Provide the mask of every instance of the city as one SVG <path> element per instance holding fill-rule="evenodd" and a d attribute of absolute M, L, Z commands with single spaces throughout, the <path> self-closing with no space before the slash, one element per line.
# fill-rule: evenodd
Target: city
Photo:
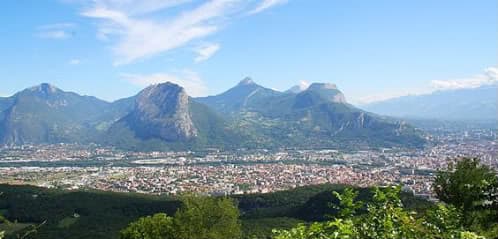
<path fill-rule="evenodd" d="M 483 163 L 498 169 L 498 148 L 496 144 L 496 130 L 476 128 L 459 132 L 448 130 L 431 132 L 431 142 L 438 142 L 422 150 L 382 149 L 348 152 L 343 152 L 339 149 L 301 150 L 296 149 L 274 150 L 239 150 L 232 153 L 213 149 L 202 152 L 129 152 L 94 145 L 86 146 L 69 144 L 5 147 L 0 152 L 0 183 L 19 184 L 27 184 L 44 187 L 74 190 L 79 189 L 92 189 L 121 192 L 134 192 L 150 194 L 174 194 L 190 192 L 212 195 L 221 195 L 274 192 L 301 186 L 329 183 L 351 185 L 361 187 L 403 184 L 405 190 L 433 200 L 432 183 L 435 171 L 445 169 L 449 160 L 461 157 L 479 157 Z"/>

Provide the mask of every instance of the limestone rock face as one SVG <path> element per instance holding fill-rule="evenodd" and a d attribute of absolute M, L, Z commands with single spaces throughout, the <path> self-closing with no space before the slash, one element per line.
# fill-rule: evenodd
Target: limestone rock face
<path fill-rule="evenodd" d="M 335 84 L 325 83 L 312 83 L 307 90 L 315 92 L 319 94 L 324 98 L 331 101 L 331 102 L 338 103 L 347 103 L 346 99 L 344 95 L 341 91 L 340 92 Z"/>
<path fill-rule="evenodd" d="M 151 86 L 145 89 L 137 95 L 134 109 L 129 115 L 124 118 L 127 124 L 136 134 L 139 138 L 159 138 L 166 141 L 183 141 L 197 136 L 197 130 L 192 121 L 189 110 L 189 97 L 183 88 L 170 82 Z"/>

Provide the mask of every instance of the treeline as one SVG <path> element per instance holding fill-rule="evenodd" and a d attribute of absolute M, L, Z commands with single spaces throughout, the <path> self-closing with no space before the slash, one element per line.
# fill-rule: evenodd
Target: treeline
<path fill-rule="evenodd" d="M 71 239 L 76 238 L 108 238 L 115 239 L 119 238 L 119 232 L 129 224 L 139 218 L 158 213 L 165 213 L 172 217 L 181 205 L 179 198 L 127 193 L 118 193 L 95 191 L 65 191 L 27 186 L 0 185 L 0 192 L 4 192 L 0 197 L 0 213 L 7 217 L 11 222 L 29 223 L 35 225 L 47 221 L 30 238 L 50 239 L 57 238 Z M 243 238 L 267 238 L 271 236 L 273 229 L 289 229 L 300 223 L 327 219 L 326 215 L 335 212 L 329 206 L 330 199 L 335 200 L 331 192 L 336 191 L 342 192 L 346 186 L 325 184 L 313 186 L 301 187 L 285 191 L 261 194 L 238 195 L 230 197 L 237 203 L 240 214 L 241 229 Z M 409 208 L 427 208 L 431 203 L 407 193 L 402 193 L 402 200 Z M 371 190 L 360 188 L 360 197 L 367 202 L 371 197 Z M 14 234 L 10 234 L 8 238 L 14 238 L 23 231 L 19 231 Z"/>
<path fill-rule="evenodd" d="M 29 223 L 33 226 L 8 234 L 7 238 L 14 238 L 44 223 L 26 238 L 50 239 L 57 238 L 127 239 L 140 238 L 156 239 L 165 238 L 219 239 L 228 238 L 258 239 L 311 238 L 458 238 L 464 236 L 483 236 L 487 238 L 498 238 L 497 178 L 495 172 L 475 159 L 463 159 L 450 166 L 448 171 L 439 172 L 434 186 L 441 203 L 435 204 L 394 188 L 349 188 L 343 185 L 319 185 L 266 194 L 241 195 L 229 197 L 197 197 L 189 194 L 179 197 L 170 197 L 90 191 L 80 191 L 72 192 L 26 186 L 0 185 L 0 214 L 11 222 Z M 412 237 L 402 234 L 399 230 L 413 231 Z M 351 230 L 348 234 L 338 237 L 345 227 Z M 364 227 L 365 223 L 375 227 Z"/>

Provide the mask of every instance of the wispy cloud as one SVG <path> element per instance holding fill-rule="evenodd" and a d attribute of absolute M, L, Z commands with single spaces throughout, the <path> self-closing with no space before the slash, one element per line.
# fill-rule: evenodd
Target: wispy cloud
<path fill-rule="evenodd" d="M 435 80 L 430 83 L 434 89 L 441 90 L 463 89 L 468 88 L 476 88 L 487 85 L 492 85 L 498 83 L 498 67 L 490 67 L 485 69 L 484 73 L 468 78 L 451 80 Z"/>
<path fill-rule="evenodd" d="M 112 41 L 112 49 L 115 55 L 114 65 L 128 64 L 185 46 L 193 41 L 202 39 L 219 31 L 238 15 L 247 12 L 249 8 L 254 6 L 253 1 L 241 0 L 213 0 L 205 1 L 199 4 L 192 0 L 94 0 L 91 6 L 82 11 L 81 15 L 99 20 L 97 35 L 99 39 Z M 281 0 L 275 1 L 266 0 L 261 2 L 251 11 L 253 14 L 285 2 Z M 208 49 L 214 53 L 217 49 L 213 47 Z M 179 5 L 183 8 L 170 9 Z M 204 59 L 199 55 L 197 62 Z M 181 11 L 177 9 L 189 9 Z"/>
<path fill-rule="evenodd" d="M 80 59 L 72 59 L 68 61 L 68 64 L 71 65 L 78 65 L 82 62 L 81 61 Z"/>
<path fill-rule="evenodd" d="M 145 87 L 150 85 L 168 82 L 174 83 L 184 87 L 188 94 L 192 96 L 205 96 L 208 90 L 205 84 L 198 74 L 192 71 L 188 70 L 184 70 L 179 72 L 173 73 L 165 73 L 141 74 L 122 74 L 122 78 L 127 81 L 138 86 Z"/>
<path fill-rule="evenodd" d="M 193 1 L 191 0 L 93 0 L 95 7 L 111 9 L 125 13 L 128 15 L 133 16 L 156 12 L 165 9 L 180 5 L 186 3 Z"/>
<path fill-rule="evenodd" d="M 210 58 L 220 49 L 220 45 L 218 44 L 213 43 L 211 44 L 206 44 L 201 46 L 194 50 L 197 53 L 197 57 L 193 60 L 196 62 L 201 62 L 206 60 Z"/>
<path fill-rule="evenodd" d="M 63 22 L 65 23 L 58 23 L 52 24 L 42 25 L 37 28 L 40 30 L 48 30 L 59 29 L 63 29 L 74 28 L 76 25 L 73 23 Z"/>
<path fill-rule="evenodd" d="M 115 65 L 126 64 L 183 46 L 192 41 L 198 39 L 205 37 L 218 31 L 225 17 L 231 13 L 239 0 L 212 0 L 201 5 L 192 10 L 186 11 L 166 21 L 161 21 L 150 18 L 143 17 L 139 18 L 132 16 L 128 12 L 117 9 L 113 9 L 106 6 L 98 5 L 91 9 L 83 12 L 82 15 L 103 20 L 102 24 L 99 29 L 99 35 L 104 38 L 114 35 L 118 37 L 117 42 L 113 49 L 116 56 Z"/>
<path fill-rule="evenodd" d="M 75 24 L 71 23 L 58 23 L 54 24 L 44 25 L 37 27 L 36 34 L 36 36 L 41 37 L 39 38 L 55 39 L 59 40 L 64 39 L 66 39 L 74 35 L 74 28 L 76 27 Z"/>
<path fill-rule="evenodd" d="M 264 11 L 275 6 L 287 3 L 289 1 L 287 0 L 262 0 L 253 10 L 249 11 L 250 16 L 251 15 L 259 13 Z"/>

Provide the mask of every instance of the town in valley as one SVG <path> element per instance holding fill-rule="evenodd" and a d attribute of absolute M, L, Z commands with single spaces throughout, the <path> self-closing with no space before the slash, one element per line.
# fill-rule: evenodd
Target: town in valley
<path fill-rule="evenodd" d="M 362 187 L 402 184 L 404 190 L 426 198 L 433 199 L 431 186 L 437 170 L 445 169 L 450 161 L 459 157 L 479 157 L 481 162 L 498 169 L 498 149 L 496 139 L 497 129 L 477 127 L 455 129 L 451 128 L 434 128 L 428 131 L 427 138 L 431 143 L 422 149 L 382 148 L 351 151 L 334 148 L 327 149 L 244 149 L 225 151 L 213 148 L 200 151 L 134 152 L 96 145 L 61 144 L 10 146 L 3 146 L 0 151 L 0 183 L 15 184 L 25 184 L 50 188 L 58 188 L 70 190 L 99 190 L 121 192 L 132 192 L 161 195 L 194 192 L 210 195 L 222 195 L 272 192 L 303 186 L 329 183 L 350 185 Z"/>

